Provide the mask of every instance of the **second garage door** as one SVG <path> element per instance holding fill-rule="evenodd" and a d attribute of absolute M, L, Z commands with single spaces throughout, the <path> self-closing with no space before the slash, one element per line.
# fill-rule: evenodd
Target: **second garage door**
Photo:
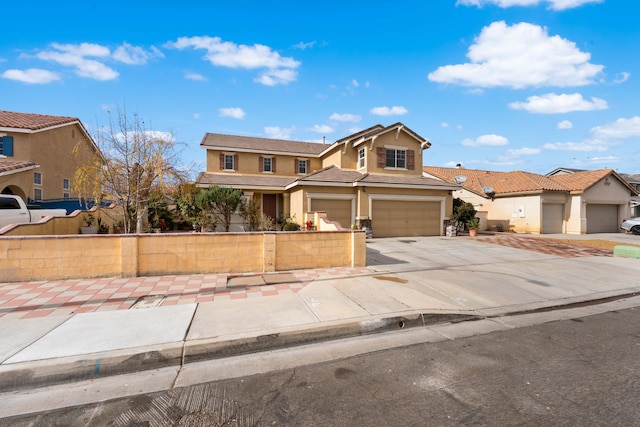
<path fill-rule="evenodd" d="M 441 235 L 441 206 L 440 202 L 381 200 L 374 200 L 372 203 L 372 229 L 374 237 L 391 237 Z"/>
<path fill-rule="evenodd" d="M 323 199 L 319 199 L 313 198 L 311 201 L 311 207 L 312 211 L 326 211 L 328 220 L 340 223 L 343 228 L 350 228 L 352 223 L 352 204 L 351 200 Z"/>
<path fill-rule="evenodd" d="M 587 233 L 613 233 L 618 231 L 618 205 L 602 204 L 588 204 L 586 208 L 587 226 Z"/>
<path fill-rule="evenodd" d="M 563 232 L 563 204 L 543 204 L 542 213 L 543 213 L 542 218 L 543 218 L 542 225 L 542 233 L 547 234 L 558 234 Z"/>

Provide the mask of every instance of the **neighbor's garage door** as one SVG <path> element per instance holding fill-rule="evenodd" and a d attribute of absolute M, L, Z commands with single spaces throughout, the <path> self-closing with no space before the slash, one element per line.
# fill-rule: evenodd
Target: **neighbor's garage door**
<path fill-rule="evenodd" d="M 321 199 L 312 198 L 311 203 L 311 207 L 312 211 L 323 211 L 327 212 L 327 220 L 337 222 L 344 228 L 350 228 L 352 223 L 351 212 L 351 207 L 352 203 L 351 200 Z"/>
<path fill-rule="evenodd" d="M 618 205 L 596 204 L 588 204 L 586 209 L 587 225 L 587 233 L 612 233 L 618 231 Z"/>
<path fill-rule="evenodd" d="M 543 204 L 542 227 L 542 233 L 547 234 L 558 234 L 563 232 L 563 204 Z"/>
<path fill-rule="evenodd" d="M 441 235 L 440 202 L 408 201 L 380 200 L 374 200 L 372 203 L 372 229 L 374 237 L 391 237 Z"/>

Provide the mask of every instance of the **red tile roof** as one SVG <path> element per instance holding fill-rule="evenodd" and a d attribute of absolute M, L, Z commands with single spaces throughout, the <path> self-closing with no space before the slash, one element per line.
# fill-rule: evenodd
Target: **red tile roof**
<path fill-rule="evenodd" d="M 47 115 L 15 112 L 0 110 L 0 128 L 4 128 L 23 129 L 35 131 L 70 123 L 79 122 L 79 119 L 72 117 Z"/>
<path fill-rule="evenodd" d="M 37 163 L 30 161 L 24 161 L 14 160 L 0 159 L 0 173 L 5 175 L 20 172 L 24 170 L 29 170 L 34 168 L 38 166 Z"/>
<path fill-rule="evenodd" d="M 600 169 L 602 170 L 579 171 L 570 173 L 555 175 L 550 178 L 559 183 L 571 191 L 584 191 L 611 174 L 614 171 L 610 169 Z"/>

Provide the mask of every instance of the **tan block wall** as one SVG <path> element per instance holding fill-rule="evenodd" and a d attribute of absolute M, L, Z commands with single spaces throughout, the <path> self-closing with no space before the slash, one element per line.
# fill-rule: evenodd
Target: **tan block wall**
<path fill-rule="evenodd" d="M 364 266 L 366 262 L 366 249 L 364 232 L 341 231 L 337 232 L 278 232 L 256 233 L 198 233 L 127 235 L 26 236 L 14 237 L 0 237 L 0 282 L 7 282 L 104 277 L 127 277 L 153 275 L 236 273 L 303 269 L 308 268 L 328 268 L 346 266 Z"/>

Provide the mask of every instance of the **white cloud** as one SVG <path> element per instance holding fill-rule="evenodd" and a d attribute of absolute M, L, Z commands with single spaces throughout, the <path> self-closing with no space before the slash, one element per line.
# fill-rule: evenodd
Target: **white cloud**
<path fill-rule="evenodd" d="M 355 88 L 359 87 L 359 84 L 357 80 L 353 79 L 351 82 L 351 86 Z"/>
<path fill-rule="evenodd" d="M 592 157 L 588 159 L 588 162 L 594 164 L 607 164 L 620 162 L 622 160 L 618 157 L 614 156 L 605 156 L 601 157 Z"/>
<path fill-rule="evenodd" d="M 489 87 L 506 87 L 517 88 L 547 86 L 581 86 L 594 83 L 595 79 L 603 70 L 603 66 L 589 63 L 590 54 L 582 52 L 576 47 L 575 43 L 557 36 L 549 36 L 546 28 L 528 23 L 520 23 L 510 26 L 503 21 L 495 22 L 484 28 L 469 49 L 467 55 L 470 62 L 463 64 L 441 66 L 428 75 L 429 80 L 440 83 L 448 83 L 466 86 Z"/>
<path fill-rule="evenodd" d="M 629 72 L 623 72 L 619 74 L 621 75 L 617 75 L 614 81 L 615 85 L 616 84 L 622 83 L 628 80 L 631 75 Z"/>
<path fill-rule="evenodd" d="M 65 66 L 74 67 L 75 73 L 79 76 L 101 81 L 112 80 L 118 77 L 119 73 L 106 65 L 102 62 L 92 59 L 87 59 L 86 57 L 108 58 L 110 54 L 110 50 L 106 47 L 100 45 L 87 43 L 82 43 L 78 45 L 53 43 L 51 46 L 56 50 L 49 50 L 40 52 L 35 56 L 39 59 L 52 62 Z"/>
<path fill-rule="evenodd" d="M 329 119 L 334 121 L 343 122 L 358 122 L 361 120 L 361 116 L 352 114 L 350 114 L 344 113 L 346 114 L 333 113 L 330 117 Z"/>
<path fill-rule="evenodd" d="M 288 128 L 272 127 L 265 127 L 265 133 L 271 138 L 288 140 L 291 139 L 291 134 L 295 131 L 295 127 Z"/>
<path fill-rule="evenodd" d="M 557 129 L 569 129 L 573 128 L 573 124 L 571 121 L 567 120 L 563 120 L 557 124 Z"/>
<path fill-rule="evenodd" d="M 300 42 L 293 46 L 296 49 L 305 50 L 309 48 L 311 48 L 315 46 L 317 42 L 316 41 L 313 41 L 309 42 Z"/>
<path fill-rule="evenodd" d="M 471 6 L 483 7 L 485 5 L 495 5 L 504 8 L 519 6 L 536 6 L 542 3 L 549 3 L 549 9 L 556 10 L 556 11 L 579 7 L 585 4 L 594 3 L 599 3 L 605 0 L 457 0 L 456 5 Z"/>
<path fill-rule="evenodd" d="M 147 51 L 143 48 L 138 46 L 134 46 L 126 42 L 125 42 L 115 50 L 112 56 L 115 60 L 131 65 L 139 65 L 146 64 L 151 59 L 164 57 L 164 54 L 152 45 L 151 50 Z"/>
<path fill-rule="evenodd" d="M 250 46 L 221 41 L 221 37 L 197 36 L 195 37 L 182 37 L 173 42 L 166 43 L 167 47 L 181 50 L 190 48 L 206 50 L 205 59 L 215 66 L 219 66 L 231 68 L 254 69 L 267 69 L 254 81 L 270 86 L 278 84 L 286 84 L 297 79 L 297 69 L 301 63 L 290 57 L 283 57 L 268 46 L 257 44 Z"/>
<path fill-rule="evenodd" d="M 601 141 L 590 140 L 586 140 L 581 142 L 566 142 L 548 143 L 543 145 L 543 148 L 549 150 L 569 151 L 588 152 L 600 152 L 608 150 L 608 146 L 601 143 Z"/>
<path fill-rule="evenodd" d="M 508 139 L 502 136 L 493 134 L 489 134 L 480 136 L 474 140 L 468 139 L 463 140 L 461 144 L 465 146 L 473 147 L 484 146 L 494 147 L 508 145 L 509 143 Z"/>
<path fill-rule="evenodd" d="M 629 119 L 621 118 L 612 123 L 610 123 L 592 128 L 590 131 L 595 138 L 610 139 L 619 139 L 623 138 L 636 137 L 640 136 L 640 116 L 636 116 Z"/>
<path fill-rule="evenodd" d="M 330 133 L 334 132 L 334 129 L 331 127 L 327 125 L 315 125 L 309 130 L 318 133 L 322 133 L 327 134 L 325 133 Z"/>
<path fill-rule="evenodd" d="M 201 114 L 199 113 L 194 113 L 193 116 L 194 119 L 199 120 L 201 118 Z"/>
<path fill-rule="evenodd" d="M 60 80 L 60 78 L 57 74 L 47 70 L 32 68 L 24 70 L 11 69 L 7 70 L 1 74 L 1 77 L 6 79 L 18 81 L 30 84 L 45 84 Z"/>
<path fill-rule="evenodd" d="M 226 108 L 220 108 L 218 111 L 220 117 L 228 117 L 238 119 L 244 119 L 245 115 L 246 115 L 245 111 L 241 108 L 235 107 L 230 107 Z"/>
<path fill-rule="evenodd" d="M 516 156 L 533 155 L 541 153 L 542 150 L 538 148 L 534 148 L 524 147 L 523 148 L 517 149 L 510 149 L 506 152 L 508 156 Z"/>
<path fill-rule="evenodd" d="M 200 81 L 208 81 L 208 79 L 204 76 L 200 74 L 196 73 L 189 72 L 185 73 L 185 78 L 189 80 Z"/>
<path fill-rule="evenodd" d="M 403 115 L 408 113 L 408 111 L 405 107 L 401 106 L 394 106 L 390 107 L 384 106 L 379 107 L 375 107 L 370 110 L 371 114 L 382 116 Z"/>
<path fill-rule="evenodd" d="M 448 123 L 444 122 L 443 122 L 439 125 L 443 128 L 448 128 L 451 126 Z"/>
<path fill-rule="evenodd" d="M 592 97 L 590 101 L 585 100 L 580 93 L 568 94 L 562 94 L 558 95 L 554 93 L 550 93 L 540 96 L 534 96 L 528 97 L 526 102 L 514 102 L 509 104 L 510 108 L 518 110 L 524 110 L 531 113 L 544 114 L 550 114 L 565 113 L 577 111 L 592 111 L 609 109 L 606 101 L 600 98 Z"/>

